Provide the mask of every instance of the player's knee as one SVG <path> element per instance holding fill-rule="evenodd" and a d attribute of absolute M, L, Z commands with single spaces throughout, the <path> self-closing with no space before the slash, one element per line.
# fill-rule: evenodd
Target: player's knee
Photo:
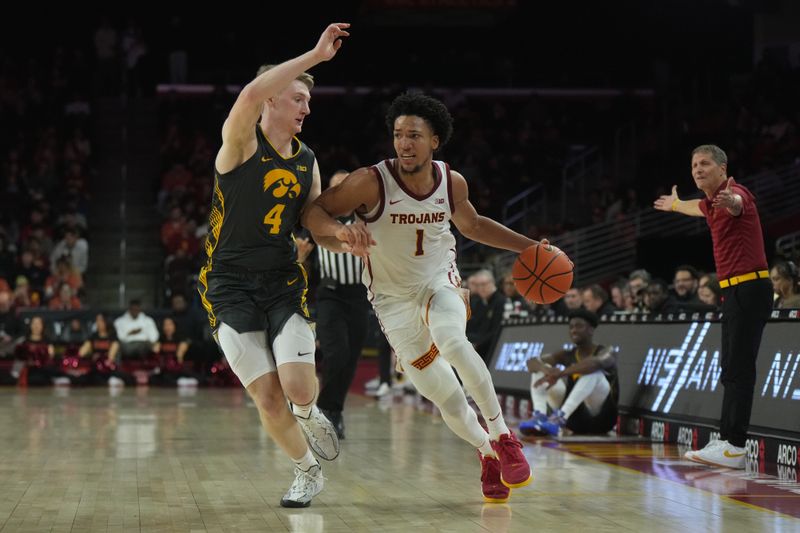
<path fill-rule="evenodd" d="M 477 385 L 490 378 L 490 374 L 485 364 L 464 335 L 450 338 L 443 342 L 439 349 L 444 357 L 457 371 L 462 380 L 468 387 Z"/>
<path fill-rule="evenodd" d="M 298 380 L 290 380 L 281 383 L 287 398 L 295 405 L 305 406 L 311 404 L 315 398 L 315 389 L 313 384 L 310 385 L 304 381 Z"/>
<path fill-rule="evenodd" d="M 600 370 L 587 374 L 582 375 L 579 379 L 585 380 L 591 383 L 599 382 L 605 380 L 605 374 Z"/>
<path fill-rule="evenodd" d="M 538 385 L 536 384 L 540 379 L 544 377 L 544 372 L 532 372 L 531 377 L 531 389 L 547 389 L 547 383 L 543 382 Z"/>
<path fill-rule="evenodd" d="M 451 364 L 456 364 L 461 361 L 470 361 L 474 359 L 481 360 L 475 349 L 464 334 L 447 337 L 437 345 L 440 352 Z"/>

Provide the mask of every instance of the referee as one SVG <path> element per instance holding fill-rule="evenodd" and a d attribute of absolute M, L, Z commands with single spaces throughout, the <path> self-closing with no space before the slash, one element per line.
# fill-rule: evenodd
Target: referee
<path fill-rule="evenodd" d="M 686 215 L 705 217 L 711 233 L 715 263 L 723 299 L 722 306 L 721 381 L 724 387 L 719 440 L 710 441 L 704 449 L 686 452 L 686 458 L 696 462 L 738 469 L 745 468 L 745 446 L 751 411 L 756 375 L 756 361 L 763 330 L 772 307 L 772 290 L 766 258 L 762 230 L 754 197 L 750 191 L 727 176 L 727 154 L 716 145 L 701 145 L 692 152 L 692 175 L 696 185 L 705 195 L 704 199 L 683 201 L 677 197 L 677 187 L 673 186 L 671 195 L 663 195 L 655 201 L 654 207 L 663 211 L 675 211 Z"/>
<path fill-rule="evenodd" d="M 344 439 L 344 423 L 342 413 L 346 396 L 355 374 L 357 364 L 366 336 L 369 305 L 365 288 L 361 281 L 362 260 L 348 253 L 333 253 L 321 247 L 316 247 L 320 280 L 317 292 L 317 310 L 316 329 L 323 357 L 322 386 L 317 405 L 333 424 L 340 439 Z M 335 187 L 345 179 L 348 173 L 344 171 L 337 171 L 331 178 L 329 187 Z M 340 223 L 354 224 L 355 218 L 352 213 L 347 217 L 340 218 Z"/>

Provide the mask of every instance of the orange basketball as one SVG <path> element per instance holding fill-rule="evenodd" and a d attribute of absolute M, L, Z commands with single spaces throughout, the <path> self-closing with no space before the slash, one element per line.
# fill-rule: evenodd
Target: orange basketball
<path fill-rule="evenodd" d="M 525 299 L 540 304 L 548 304 L 559 300 L 571 288 L 573 277 L 573 265 L 565 253 L 549 245 L 538 244 L 521 251 L 512 268 L 512 277 L 518 291 Z"/>

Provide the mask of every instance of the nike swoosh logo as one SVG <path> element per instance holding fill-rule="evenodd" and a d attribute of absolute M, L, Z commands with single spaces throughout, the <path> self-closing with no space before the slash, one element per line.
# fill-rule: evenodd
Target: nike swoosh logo
<path fill-rule="evenodd" d="M 272 160 L 274 158 L 268 157 L 266 157 L 262 156 L 261 161 L 264 162 L 268 162 Z"/>
<path fill-rule="evenodd" d="M 501 413 L 500 413 L 493 418 L 488 418 L 490 419 L 488 420 L 493 422 L 498 419 Z"/>
<path fill-rule="evenodd" d="M 737 458 L 741 457 L 745 455 L 745 453 L 743 453 L 733 454 L 726 450 L 727 451 L 724 451 L 723 455 L 728 458 Z"/>
<path fill-rule="evenodd" d="M 402 201 L 404 199 L 401 199 L 397 200 L 390 200 L 389 204 L 392 205 L 396 204 L 397 203 Z"/>
<path fill-rule="evenodd" d="M 290 281 L 287 281 L 287 286 L 290 286 L 297 282 L 299 278 L 296 278 Z"/>
<path fill-rule="evenodd" d="M 309 355 L 312 353 L 310 352 L 303 353 L 299 352 L 296 354 L 300 357 L 304 356 Z"/>

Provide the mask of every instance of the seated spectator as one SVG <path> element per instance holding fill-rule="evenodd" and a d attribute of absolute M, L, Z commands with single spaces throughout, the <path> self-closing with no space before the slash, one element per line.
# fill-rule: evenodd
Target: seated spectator
<path fill-rule="evenodd" d="M 199 380 L 184 370 L 184 359 L 189 347 L 189 340 L 178 334 L 175 322 L 172 318 L 168 317 L 162 321 L 161 334 L 158 341 L 153 348 L 153 352 L 158 355 L 158 365 L 149 378 L 149 384 L 155 386 L 195 386 L 199 384 Z"/>
<path fill-rule="evenodd" d="M 593 284 L 581 290 L 581 295 L 584 308 L 598 316 L 609 315 L 613 314 L 616 310 L 614 306 L 608 301 L 608 294 L 599 284 Z"/>
<path fill-rule="evenodd" d="M 62 329 L 58 337 L 58 343 L 65 345 L 64 357 L 73 357 L 77 356 L 80 348 L 86 340 L 87 335 L 82 322 L 79 318 L 74 318 L 69 321 L 68 327 Z"/>
<path fill-rule="evenodd" d="M 503 317 L 505 319 L 512 317 L 517 318 L 521 318 L 538 314 L 537 304 L 528 301 L 520 295 L 513 280 L 513 276 L 510 271 L 504 275 L 502 283 L 502 291 L 505 298 Z"/>
<path fill-rule="evenodd" d="M 172 293 L 170 300 L 170 309 L 179 335 L 185 337 L 193 344 L 202 340 L 203 336 L 203 329 L 207 322 L 206 316 L 196 309 L 188 307 L 185 295 L 181 292 Z"/>
<path fill-rule="evenodd" d="M 770 275 L 776 297 L 774 304 L 774 308 L 793 309 L 800 308 L 800 273 L 798 268 L 793 261 L 780 261 L 775 263 L 771 270 Z"/>
<path fill-rule="evenodd" d="M 630 285 L 627 279 L 622 278 L 615 282 L 611 287 L 611 301 L 616 309 L 616 312 L 622 312 L 631 313 L 636 312 L 633 296 L 631 292 Z"/>
<path fill-rule="evenodd" d="M 678 302 L 669 293 L 666 283 L 663 280 L 657 279 L 651 281 L 644 292 L 644 301 L 647 311 L 654 314 L 666 314 L 679 312 L 680 308 Z"/>
<path fill-rule="evenodd" d="M 67 257 L 59 257 L 56 262 L 56 271 L 52 275 L 48 277 L 45 283 L 44 291 L 46 298 L 52 298 L 56 293 L 61 283 L 67 283 L 71 288 L 76 296 L 83 285 L 82 275 L 77 270 L 73 268 Z"/>
<path fill-rule="evenodd" d="M 594 344 L 593 335 L 599 320 L 594 313 L 581 309 L 571 312 L 568 327 L 569 335 L 574 344 L 573 348 L 530 359 L 527 363 L 531 375 L 531 396 L 535 413 L 531 419 L 520 424 L 520 431 L 527 435 L 548 435 L 557 436 L 565 427 L 576 433 L 607 433 L 616 424 L 619 389 L 618 385 L 616 356 L 610 347 Z M 552 415 L 547 417 L 548 406 L 553 410 Z"/>
<path fill-rule="evenodd" d="M 581 291 L 575 287 L 571 287 L 566 293 L 563 298 L 557 301 L 553 306 L 557 315 L 562 316 L 568 316 L 572 311 L 583 308 L 583 301 L 581 295 Z"/>
<path fill-rule="evenodd" d="M 676 268 L 673 283 L 673 295 L 679 304 L 692 304 L 699 303 L 699 299 L 697 295 L 697 290 L 699 287 L 699 273 L 695 268 L 689 265 L 682 265 Z"/>
<path fill-rule="evenodd" d="M 634 301 L 634 305 L 639 312 L 647 310 L 644 301 L 644 290 L 648 285 L 652 278 L 649 272 L 643 269 L 639 269 L 629 273 L 629 284 Z"/>
<path fill-rule="evenodd" d="M 27 278 L 24 276 L 18 276 L 15 282 L 14 295 L 14 306 L 20 309 L 25 308 L 39 307 L 42 302 L 42 295 L 40 291 L 31 288 Z"/>
<path fill-rule="evenodd" d="M 45 323 L 42 316 L 36 315 L 31 318 L 28 332 L 24 340 L 16 347 L 15 357 L 25 362 L 27 369 L 27 384 L 33 386 L 37 386 L 69 384 L 72 380 L 54 363 L 55 350 L 45 331 Z"/>
<path fill-rule="evenodd" d="M 466 333 L 469 340 L 483 359 L 487 362 L 495 339 L 501 328 L 505 304 L 505 296 L 497 290 L 493 274 L 488 270 L 482 269 L 471 275 L 468 281 L 474 287 L 476 292 L 470 296 L 470 302 L 471 316 L 467 322 Z"/>
<path fill-rule="evenodd" d="M 91 356 L 92 364 L 89 372 L 81 378 L 80 383 L 86 385 L 99 385 L 106 384 L 110 386 L 135 385 L 136 381 L 131 374 L 121 371 L 118 358 L 120 347 L 113 328 L 109 326 L 104 314 L 100 313 L 96 315 L 93 327 L 94 331 L 81 347 L 78 355 L 83 358 Z"/>
<path fill-rule="evenodd" d="M 78 211 L 76 201 L 70 201 L 65 210 L 56 221 L 58 233 L 63 235 L 68 230 L 73 230 L 78 234 L 85 234 L 88 228 L 87 222 L 85 216 Z"/>
<path fill-rule="evenodd" d="M 158 329 L 154 320 L 141 311 L 141 301 L 133 298 L 130 302 L 128 311 L 113 322 L 120 344 L 122 356 L 142 358 L 152 352 L 154 343 L 158 341 L 159 335 Z"/>
<path fill-rule="evenodd" d="M 24 250 L 20 256 L 20 262 L 16 272 L 17 281 L 19 281 L 20 276 L 24 277 L 31 290 L 41 292 L 43 289 L 47 278 L 49 274 L 49 270 L 40 262 L 36 261 L 33 252 L 29 250 Z"/>
<path fill-rule="evenodd" d="M 12 295 L 7 290 L 0 293 L 0 358 L 6 358 L 13 354 L 16 347 L 24 338 L 24 331 L 23 324 L 14 308 Z"/>
<path fill-rule="evenodd" d="M 71 264 L 79 273 L 84 274 L 88 266 L 88 262 L 89 246 L 87 241 L 79 236 L 78 232 L 74 229 L 69 228 L 65 230 L 63 239 L 56 244 L 50 258 L 52 271 L 56 272 L 56 263 L 58 259 L 65 256 L 69 259 Z"/>
<path fill-rule="evenodd" d="M 168 293 L 182 293 L 186 292 L 193 277 L 198 270 L 194 260 L 188 255 L 186 246 L 179 246 L 172 256 L 170 254 L 165 263 L 166 281 Z"/>
<path fill-rule="evenodd" d="M 19 236 L 19 242 L 23 243 L 27 242 L 37 228 L 41 228 L 45 226 L 45 213 L 38 207 L 31 209 L 29 216 L 29 222 L 27 223 L 21 228 Z"/>
<path fill-rule="evenodd" d="M 74 295 L 73 290 L 68 283 L 61 283 L 58 290 L 58 294 L 52 298 L 48 304 L 48 309 L 56 311 L 60 311 L 77 310 L 81 309 L 82 305 L 79 299 Z"/>
<path fill-rule="evenodd" d="M 705 276 L 705 283 L 701 282 L 698 292 L 698 296 L 701 302 L 716 309 L 720 309 L 722 293 L 716 274 L 711 273 Z"/>
<path fill-rule="evenodd" d="M 168 219 L 162 224 L 161 233 L 161 242 L 165 249 L 171 254 L 177 249 L 176 242 L 180 240 L 186 224 L 186 221 L 181 209 L 176 206 L 171 209 Z"/>

